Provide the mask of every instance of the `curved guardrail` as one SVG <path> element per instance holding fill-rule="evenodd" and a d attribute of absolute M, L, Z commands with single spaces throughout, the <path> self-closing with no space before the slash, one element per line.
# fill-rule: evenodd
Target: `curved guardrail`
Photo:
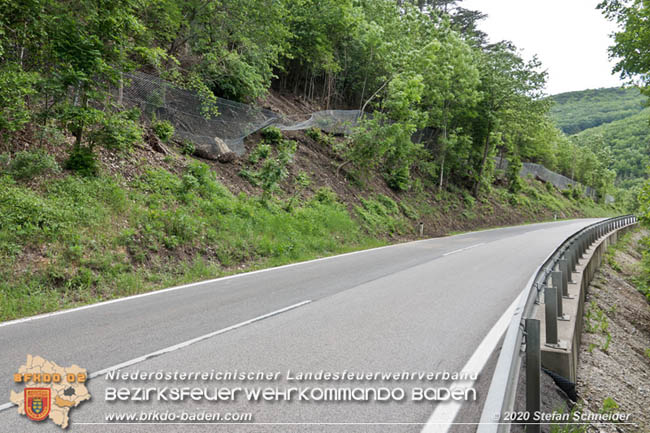
<path fill-rule="evenodd" d="M 526 320 L 532 318 L 541 293 L 548 288 L 547 283 L 549 277 L 560 277 L 565 281 L 559 284 L 566 290 L 567 281 L 571 283 L 571 275 L 583 253 L 596 241 L 611 232 L 626 226 L 636 224 L 637 220 L 633 215 L 626 215 L 601 221 L 588 226 L 575 233 L 561 244 L 536 270 L 526 285 L 514 314 L 507 329 L 483 409 L 477 433 L 508 433 L 512 424 L 500 422 L 504 414 L 513 410 L 522 360 L 526 354 L 522 351 L 526 326 Z M 545 308 L 561 308 L 561 302 L 547 302 Z M 540 402 L 527 401 L 536 397 L 527 395 L 526 407 L 534 406 Z M 561 311 L 551 310 L 551 317 L 561 315 Z M 555 296 L 555 286 L 552 292 L 546 292 L 546 296 Z M 552 331 L 550 337 L 547 327 L 547 345 L 549 338 L 553 339 Z M 560 342 L 555 334 L 556 343 Z"/>

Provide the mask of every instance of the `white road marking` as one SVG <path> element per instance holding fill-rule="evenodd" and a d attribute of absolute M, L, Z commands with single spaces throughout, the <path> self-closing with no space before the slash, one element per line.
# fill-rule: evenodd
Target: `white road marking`
<path fill-rule="evenodd" d="M 36 320 L 103 306 L 111 304 L 165 293 L 188 288 L 251 275 L 303 265 L 348 256 L 376 251 L 388 248 L 397 247 L 430 241 L 441 238 L 429 238 L 424 239 L 362 250 L 305 261 L 299 262 L 237 274 L 197 282 L 149 292 L 120 298 L 53 312 L 28 317 L 4 322 L 0 322 L 0 327 L 8 326 Z"/>
<path fill-rule="evenodd" d="M 443 256 L 446 256 L 454 254 L 460 252 L 468 250 L 479 246 L 484 245 L 484 243 L 480 243 L 459 249 L 449 252 L 443 254 Z"/>
<path fill-rule="evenodd" d="M 170 346 L 148 354 L 91 373 L 88 377 L 91 379 L 102 375 L 114 370 L 125 368 L 144 361 L 150 358 L 175 351 L 210 338 L 248 325 L 308 304 L 312 302 L 311 300 L 306 300 L 253 318 L 189 340 Z M 15 403 L 9 402 L 4 404 L 0 405 L 0 411 L 13 407 Z"/>
<path fill-rule="evenodd" d="M 478 375 L 484 367 L 510 323 L 513 316 L 522 296 L 524 295 L 524 291 L 522 291 L 490 330 L 476 349 L 461 371 L 470 374 L 474 373 Z M 459 401 L 450 401 L 438 404 L 421 431 L 421 433 L 447 433 L 460 409 L 463 403 Z M 474 381 L 469 380 L 467 381 L 456 381 L 449 387 L 469 387 L 473 385 Z"/>
<path fill-rule="evenodd" d="M 430 238 L 362 250 L 310 260 L 247 272 L 173 287 L 120 298 L 53 312 L 28 317 L 4 322 L 0 322 L 0 327 L 8 326 L 51 317 L 108 305 L 115 303 L 126 301 L 149 296 L 157 295 L 169 292 L 236 278 L 277 270 L 323 261 L 390 248 L 416 244 L 444 238 L 443 236 L 436 238 Z M 505 229 L 503 228 L 496 228 L 494 229 L 479 230 L 456 235 L 450 237 L 463 237 L 469 235 L 494 231 Z M 555 224 L 559 222 L 548 222 L 533 224 L 531 226 L 546 224 Z M 520 227 L 520 226 L 505 227 L 507 228 Z M 455 251 L 456 253 L 465 249 Z"/>

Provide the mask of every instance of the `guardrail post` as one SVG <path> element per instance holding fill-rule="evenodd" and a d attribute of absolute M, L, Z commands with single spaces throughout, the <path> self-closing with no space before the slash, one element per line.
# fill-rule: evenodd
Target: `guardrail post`
<path fill-rule="evenodd" d="M 541 410 L 541 358 L 540 335 L 540 325 L 539 320 L 533 319 L 525 319 L 526 339 L 526 407 L 531 419 Z M 538 423 L 526 425 L 526 431 L 529 433 L 540 433 L 540 429 L 541 425 Z"/>
<path fill-rule="evenodd" d="M 574 283 L 573 278 L 572 280 L 574 269 L 575 271 L 577 260 L 577 249 L 575 245 L 571 243 L 568 250 L 568 256 L 566 257 L 567 263 L 567 281 L 570 283 Z"/>
<path fill-rule="evenodd" d="M 558 339 L 557 322 L 557 289 L 551 285 L 545 285 L 544 289 L 545 307 L 545 320 L 546 340 L 545 345 L 554 348 L 567 350 L 567 344 Z"/>
<path fill-rule="evenodd" d="M 563 297 L 569 293 L 567 292 L 565 293 L 566 288 L 563 284 L 563 277 L 561 272 L 552 272 L 551 275 L 552 284 L 556 290 L 556 295 L 557 303 L 556 301 L 557 309 L 557 316 L 558 320 L 567 321 L 569 320 L 569 315 L 563 313 Z"/>
<path fill-rule="evenodd" d="M 584 239 L 580 238 L 576 240 L 576 261 L 580 261 L 578 260 L 582 257 L 583 251 L 583 243 Z"/>
<path fill-rule="evenodd" d="M 561 259 L 559 260 L 558 261 L 559 270 L 563 275 L 562 274 L 563 283 L 563 287 L 567 286 L 568 287 L 569 278 L 569 274 L 568 263 L 566 259 Z"/>

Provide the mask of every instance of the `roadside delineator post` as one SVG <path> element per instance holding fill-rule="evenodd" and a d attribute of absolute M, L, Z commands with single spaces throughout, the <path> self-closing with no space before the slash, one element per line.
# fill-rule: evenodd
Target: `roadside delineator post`
<path fill-rule="evenodd" d="M 541 410 L 541 358 L 540 335 L 540 325 L 539 320 L 533 319 L 525 319 L 526 341 L 526 409 L 529 415 L 529 420 L 534 419 L 534 415 Z M 526 425 L 526 431 L 529 433 L 540 433 L 540 423 Z"/>

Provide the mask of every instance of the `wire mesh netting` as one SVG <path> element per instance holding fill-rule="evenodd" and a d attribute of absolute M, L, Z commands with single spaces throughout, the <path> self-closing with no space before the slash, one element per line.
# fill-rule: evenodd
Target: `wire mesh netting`
<path fill-rule="evenodd" d="M 333 134 L 342 134 L 346 135 L 351 133 L 353 129 L 357 124 L 362 111 L 356 110 L 326 110 L 324 111 L 318 111 L 311 114 L 310 118 L 304 121 L 292 124 L 279 124 L 278 127 L 283 130 L 303 130 L 311 128 L 318 128 L 325 132 Z"/>
<path fill-rule="evenodd" d="M 359 110 L 330 110 L 314 112 L 304 121 L 292 121 L 269 110 L 220 98 L 216 99 L 217 116 L 205 116 L 202 101 L 195 93 L 177 87 L 169 82 L 148 74 L 137 72 L 125 76 L 125 83 L 123 91 L 123 100 L 125 104 L 138 107 L 146 116 L 169 121 L 174 125 L 177 137 L 188 140 L 200 145 L 213 146 L 216 137 L 222 139 L 234 153 L 241 155 L 246 151 L 243 142 L 244 138 L 269 125 L 274 125 L 283 130 L 302 130 L 314 127 L 329 133 L 346 134 L 356 125 L 360 114 Z"/>
<path fill-rule="evenodd" d="M 548 169 L 542 165 L 534 163 L 522 163 L 522 167 L 519 174 L 522 177 L 526 177 L 530 175 L 536 178 L 552 184 L 560 190 L 564 190 L 573 187 L 577 187 L 584 188 L 585 194 L 591 197 L 596 197 L 596 191 L 592 188 L 588 186 L 584 187 L 581 183 Z M 495 157 L 496 167 L 499 169 L 506 170 L 508 166 L 508 162 L 505 158 Z"/>
<path fill-rule="evenodd" d="M 189 140 L 197 144 L 213 145 L 216 137 L 221 138 L 235 153 L 243 154 L 245 150 L 243 146 L 243 138 L 277 121 L 279 117 L 274 112 L 249 105 L 218 98 L 215 105 L 218 111 L 218 116 L 204 116 L 204 109 L 205 105 L 195 93 L 176 87 L 172 83 L 144 73 L 133 73 L 126 76 L 123 94 L 124 102 L 128 105 L 138 106 L 143 113 L 150 118 L 154 116 L 160 120 L 166 120 L 172 123 L 179 138 Z"/>
<path fill-rule="evenodd" d="M 307 120 L 293 121 L 269 110 L 220 98 L 216 99 L 217 116 L 205 116 L 204 110 L 205 105 L 194 92 L 178 88 L 174 84 L 155 76 L 139 72 L 126 74 L 122 98 L 126 105 L 137 106 L 146 116 L 168 121 L 175 127 L 175 133 L 178 138 L 189 140 L 198 145 L 215 146 L 215 137 L 223 140 L 233 152 L 239 155 L 245 154 L 244 138 L 270 125 L 274 125 L 283 130 L 305 130 L 311 128 L 317 128 L 331 134 L 349 134 L 358 123 L 362 111 L 356 110 L 325 110 L 312 113 Z M 575 185 L 583 186 L 577 182 L 567 177 L 552 171 L 541 165 L 533 163 L 523 163 L 520 175 L 525 178 L 529 174 L 550 183 L 563 190 Z M 507 168 L 507 160 L 496 157 L 497 168 L 503 169 Z M 585 187 L 585 193 L 593 198 L 597 192 L 591 187 Z M 414 138 L 418 140 L 424 139 L 425 130 L 419 132 Z"/>

